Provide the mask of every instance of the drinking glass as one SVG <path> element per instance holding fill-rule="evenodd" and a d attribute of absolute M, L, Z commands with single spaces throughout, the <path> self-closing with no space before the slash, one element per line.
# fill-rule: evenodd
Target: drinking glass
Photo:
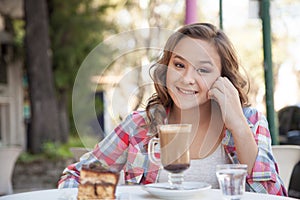
<path fill-rule="evenodd" d="M 221 191 L 222 191 L 222 195 L 224 199 L 229 200 L 240 200 L 243 195 L 245 190 L 245 186 L 247 171 L 247 165 L 243 164 L 224 164 L 220 165 L 216 165 L 216 173 Z"/>
<path fill-rule="evenodd" d="M 149 143 L 148 147 L 149 157 L 150 161 L 155 162 L 153 163 L 161 164 L 165 170 L 169 172 L 168 177 L 168 181 L 172 189 L 183 189 L 182 184 L 184 179 L 183 174 L 184 171 L 189 168 L 190 164 L 189 146 L 190 142 L 190 136 L 192 125 L 190 124 L 170 124 L 166 125 L 158 125 L 158 132 L 159 138 L 152 138 Z M 160 159 L 157 159 L 154 155 L 155 144 L 160 144 Z"/>

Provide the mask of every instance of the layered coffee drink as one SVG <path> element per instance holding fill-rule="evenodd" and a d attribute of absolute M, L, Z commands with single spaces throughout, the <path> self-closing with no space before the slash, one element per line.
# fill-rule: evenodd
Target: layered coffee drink
<path fill-rule="evenodd" d="M 191 130 L 191 124 L 170 124 L 166 125 L 159 126 L 159 134 L 161 155 L 161 162 L 165 170 L 166 170 L 172 173 L 180 173 L 189 168 L 190 164 L 189 145 L 189 138 Z"/>

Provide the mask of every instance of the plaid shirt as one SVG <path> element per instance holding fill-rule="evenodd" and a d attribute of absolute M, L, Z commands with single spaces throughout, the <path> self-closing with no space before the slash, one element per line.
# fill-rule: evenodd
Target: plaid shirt
<path fill-rule="evenodd" d="M 146 124 L 146 115 L 145 111 L 134 111 L 106 137 L 99 143 L 95 146 L 94 150 L 83 155 L 78 162 L 67 167 L 63 172 L 63 174 L 58 184 L 58 188 L 63 188 L 78 187 L 81 167 L 85 164 L 99 162 L 105 167 L 120 171 L 123 169 L 125 173 L 125 181 L 129 184 L 146 184 L 156 182 L 158 178 L 158 172 L 160 168 L 157 164 L 150 162 L 148 158 L 147 145 L 151 138 L 148 134 L 148 130 Z M 278 168 L 271 151 L 271 139 L 267 121 L 264 116 L 255 109 L 247 107 L 243 109 L 245 116 L 252 131 L 259 149 L 257 157 L 251 174 L 247 175 L 247 190 L 255 192 L 286 196 L 287 194 L 282 181 L 278 175 Z M 237 155 L 232 134 L 226 129 L 222 143 L 224 148 L 233 163 L 238 163 Z"/>

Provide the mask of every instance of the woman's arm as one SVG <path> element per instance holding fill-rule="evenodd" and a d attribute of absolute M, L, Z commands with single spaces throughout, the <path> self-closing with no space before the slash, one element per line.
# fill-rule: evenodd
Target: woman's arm
<path fill-rule="evenodd" d="M 256 142 L 258 146 L 258 152 L 252 171 L 247 178 L 247 181 L 253 189 L 254 187 L 257 191 L 257 185 L 261 184 L 266 191 L 270 194 L 285 196 L 287 196 L 287 192 L 280 177 L 278 173 L 278 167 L 273 155 L 270 153 L 272 152 L 271 147 L 271 136 L 268 127 L 268 123 L 264 115 L 263 115 L 256 110 L 248 108 L 249 109 L 245 109 L 245 114 L 249 120 L 253 125 L 252 131 Z"/>
<path fill-rule="evenodd" d="M 271 138 L 267 121 L 264 116 L 259 113 L 255 109 L 247 108 L 242 109 L 239 97 L 238 92 L 228 78 L 224 77 L 219 77 L 215 82 L 208 94 L 208 97 L 218 102 L 222 113 L 222 117 L 226 128 L 231 132 L 235 146 L 232 147 L 237 155 L 238 162 L 243 163 L 248 165 L 248 174 L 247 181 L 252 190 L 256 192 L 263 192 L 278 195 L 282 195 L 286 196 L 287 194 L 282 182 L 278 174 L 278 168 L 273 156 L 271 153 Z M 250 129 L 248 121 L 252 123 Z"/>
<path fill-rule="evenodd" d="M 258 147 L 254 139 L 252 132 L 244 115 L 240 101 L 239 95 L 237 90 L 227 77 L 218 77 L 217 79 L 208 93 L 208 97 L 216 101 L 220 107 L 222 115 L 223 120 L 226 128 L 231 132 L 233 136 L 237 154 L 240 163 L 247 164 L 248 166 L 248 173 L 250 173 L 257 157 Z"/>
<path fill-rule="evenodd" d="M 127 150 L 129 143 L 129 131 L 131 123 L 131 115 L 130 115 L 119 125 L 106 137 L 99 143 L 95 147 L 92 151 L 85 154 L 81 157 L 79 162 L 72 164 L 65 168 L 61 177 L 58 183 L 58 188 L 67 188 L 78 187 L 79 183 L 80 171 L 83 165 L 87 165 L 91 163 L 100 163 L 103 167 L 108 168 L 119 171 L 121 171 L 127 159 Z"/>

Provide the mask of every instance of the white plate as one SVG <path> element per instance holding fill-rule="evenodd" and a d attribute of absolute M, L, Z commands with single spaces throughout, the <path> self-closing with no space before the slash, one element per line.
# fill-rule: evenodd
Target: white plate
<path fill-rule="evenodd" d="M 176 190 L 168 189 L 164 189 L 164 187 L 168 187 L 170 183 L 156 183 L 144 185 L 143 189 L 153 195 L 160 198 L 167 199 L 188 199 L 197 196 L 199 196 L 202 192 L 211 188 L 211 185 L 207 183 L 201 182 L 183 182 L 183 188 L 189 188 L 191 189 Z"/>

